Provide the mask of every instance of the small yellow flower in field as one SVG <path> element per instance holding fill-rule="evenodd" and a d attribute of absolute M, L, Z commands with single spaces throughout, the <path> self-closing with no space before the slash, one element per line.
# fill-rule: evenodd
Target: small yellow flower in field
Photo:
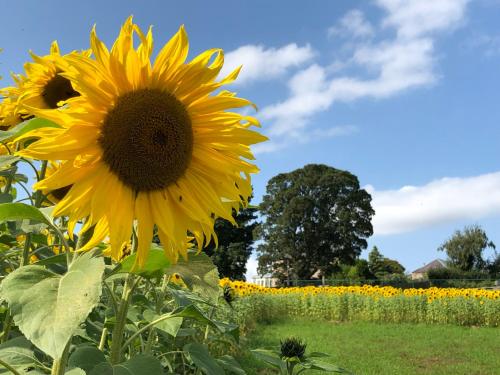
<path fill-rule="evenodd" d="M 95 225 L 93 238 L 80 250 L 88 250 L 105 239 L 109 239 L 111 256 L 116 260 L 121 260 L 123 247 L 130 239 L 134 221 L 138 228 L 138 265 L 142 266 L 146 260 L 155 226 L 167 256 L 174 262 L 181 256 L 187 259 L 187 249 L 191 246 L 188 234 L 195 238 L 200 250 L 215 237 L 214 222 L 218 216 L 234 223 L 232 212 L 248 202 L 251 192 L 250 174 L 258 172 L 258 168 L 247 160 L 254 159 L 249 145 L 265 141 L 265 137 L 248 128 L 259 125 L 257 119 L 228 110 L 253 104 L 227 91 L 214 92 L 237 79 L 239 68 L 221 80 L 217 80 L 224 61 L 222 49 L 210 49 L 187 63 L 188 39 L 183 27 L 160 51 L 152 64 L 153 38 L 151 29 L 145 34 L 129 17 L 112 48 L 108 49 L 92 29 L 91 36 L 91 50 L 96 59 L 75 52 L 64 57 L 64 61 L 70 68 L 60 75 L 70 81 L 71 85 L 80 95 L 66 101 L 67 106 L 58 110 L 47 110 L 25 106 L 37 116 L 51 120 L 63 127 L 43 131 L 43 137 L 18 154 L 43 160 L 62 161 L 59 170 L 34 186 L 38 189 L 53 190 L 71 186 L 64 198 L 56 204 L 53 214 L 57 216 L 69 216 L 69 230 L 73 230 L 78 221 L 86 219 L 82 232 Z M 139 39 L 138 47 L 134 47 L 134 36 Z M 26 136 L 35 136 L 42 133 L 35 131 Z"/>

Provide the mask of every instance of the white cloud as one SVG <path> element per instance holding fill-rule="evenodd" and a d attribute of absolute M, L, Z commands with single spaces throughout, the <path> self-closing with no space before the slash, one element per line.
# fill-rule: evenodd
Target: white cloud
<path fill-rule="evenodd" d="M 356 9 L 348 12 L 345 16 L 341 18 L 337 25 L 330 27 L 327 31 L 328 37 L 343 36 L 351 36 L 355 38 L 368 38 L 373 36 L 375 32 L 371 24 L 364 18 L 364 14 L 360 11 Z"/>
<path fill-rule="evenodd" d="M 305 131 L 311 117 L 315 114 L 329 109 L 334 102 L 352 101 L 364 98 L 386 98 L 410 89 L 434 84 L 440 76 L 435 71 L 435 55 L 434 42 L 436 33 L 452 29 L 461 23 L 464 17 L 467 0 L 380 0 L 376 3 L 387 12 L 381 22 L 384 28 L 394 29 L 394 37 L 374 42 L 365 42 L 357 44 L 348 60 L 348 64 L 357 67 L 363 74 L 357 75 L 331 76 L 335 69 L 314 64 L 294 74 L 288 83 L 290 95 L 283 101 L 265 107 L 260 115 L 264 121 L 268 123 L 269 135 L 278 144 L 292 143 L 297 139 L 304 137 L 311 130 Z M 361 12 L 351 11 L 343 18 L 363 20 Z"/>
<path fill-rule="evenodd" d="M 466 6 L 470 0 L 377 0 L 378 5 L 386 9 L 389 15 L 383 21 L 383 26 L 396 28 L 398 37 L 405 38 L 415 38 L 429 33 L 447 30 L 460 24 L 464 17 Z"/>
<path fill-rule="evenodd" d="M 281 76 L 291 68 L 300 66 L 312 60 L 314 56 L 314 52 L 310 45 L 300 46 L 294 43 L 278 48 L 266 48 L 261 45 L 248 45 L 242 46 L 230 52 L 225 55 L 225 64 L 220 76 L 224 77 L 240 65 L 244 65 L 243 66 L 236 84 L 245 84 L 253 81 L 264 80 Z"/>
<path fill-rule="evenodd" d="M 418 229 L 459 220 L 475 220 L 492 215 L 497 215 L 500 211 L 500 172 L 496 172 L 477 176 L 464 178 L 444 178 L 434 181 L 422 186 L 405 186 L 397 190 L 389 190 L 377 191 L 371 186 L 365 187 L 373 197 L 372 204 L 376 212 L 373 221 L 375 235 L 386 235 L 413 231 Z"/>

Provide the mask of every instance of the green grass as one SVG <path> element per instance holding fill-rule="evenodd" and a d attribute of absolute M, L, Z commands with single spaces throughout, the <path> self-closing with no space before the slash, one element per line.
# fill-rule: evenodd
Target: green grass
<path fill-rule="evenodd" d="M 246 348 L 271 348 L 279 344 L 280 337 L 297 336 L 307 341 L 307 351 L 320 351 L 331 354 L 329 361 L 349 370 L 358 375 L 375 375 L 434 374 L 441 375 L 448 374 L 459 375 L 463 374 L 490 375 L 500 374 L 500 329 L 451 326 L 404 324 L 382 324 L 361 322 L 357 323 L 333 323 L 321 321 L 290 320 L 270 325 L 260 325 L 248 336 L 245 344 Z M 238 360 L 249 374 L 271 374 L 262 363 L 248 355 Z M 315 374 L 320 372 L 309 372 Z"/>

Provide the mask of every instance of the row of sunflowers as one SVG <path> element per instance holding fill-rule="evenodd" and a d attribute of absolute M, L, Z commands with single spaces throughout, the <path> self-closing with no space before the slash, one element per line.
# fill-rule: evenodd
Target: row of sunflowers
<path fill-rule="evenodd" d="M 251 326 L 258 322 L 272 322 L 287 317 L 296 318 L 319 319 L 338 321 L 361 321 L 378 322 L 470 325 L 500 327 L 500 290 L 445 288 L 411 289 L 402 289 L 386 286 L 315 286 L 279 288 L 268 288 L 240 281 L 233 281 L 223 278 L 220 283 L 226 290 L 230 290 L 235 300 L 232 304 L 239 323 L 245 326 Z"/>
<path fill-rule="evenodd" d="M 439 288 L 435 287 L 427 288 L 411 288 L 403 289 L 390 286 L 374 286 L 370 285 L 356 286 L 316 286 L 294 287 L 275 288 L 265 287 L 242 281 L 233 281 L 225 277 L 219 282 L 222 287 L 228 286 L 232 288 L 238 296 L 246 296 L 256 294 L 281 295 L 294 294 L 301 294 L 305 296 L 312 295 L 337 295 L 352 294 L 377 297 L 398 297 L 405 296 L 409 297 L 414 296 L 425 296 L 430 299 L 449 298 L 463 297 L 464 298 L 500 300 L 500 289 L 492 290 L 477 288 Z"/>

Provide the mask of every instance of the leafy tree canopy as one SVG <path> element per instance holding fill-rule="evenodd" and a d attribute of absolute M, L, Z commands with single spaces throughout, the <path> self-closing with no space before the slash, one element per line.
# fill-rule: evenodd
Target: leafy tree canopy
<path fill-rule="evenodd" d="M 371 195 L 360 187 L 357 177 L 349 172 L 340 170 L 324 165 L 311 164 L 291 172 L 277 175 L 268 182 L 266 193 L 260 208 L 266 220 L 260 227 L 261 238 L 265 241 L 258 248 L 259 256 L 259 269 L 261 273 L 271 272 L 278 278 L 309 279 L 319 270 L 323 275 L 327 275 L 338 269 L 339 264 L 353 264 L 361 252 L 367 245 L 366 239 L 373 234 L 371 219 L 374 213 L 371 204 Z"/>
<path fill-rule="evenodd" d="M 377 278 L 384 278 L 390 275 L 400 275 L 404 274 L 405 269 L 398 261 L 388 258 L 384 257 L 375 245 L 372 250 L 369 254 L 368 266 L 373 275 Z"/>
<path fill-rule="evenodd" d="M 234 217 L 238 225 L 235 226 L 226 220 L 220 218 L 216 220 L 215 229 L 218 239 L 218 248 L 215 247 L 213 240 L 204 250 L 211 258 L 218 269 L 220 277 L 227 277 L 233 280 L 245 280 L 246 266 L 248 260 L 252 252 L 252 247 L 254 240 L 253 232 L 257 224 L 256 217 L 257 208 L 253 207 L 249 207 L 240 210 L 239 213 L 234 212 Z"/>
<path fill-rule="evenodd" d="M 437 249 L 440 251 L 445 251 L 451 264 L 456 267 L 464 271 L 479 270 L 484 270 L 487 266 L 487 262 L 483 257 L 483 252 L 488 248 L 495 249 L 495 244 L 489 240 L 484 230 L 479 225 L 475 225 L 471 226 L 466 226 L 462 231 L 458 230 L 446 241 Z"/>

